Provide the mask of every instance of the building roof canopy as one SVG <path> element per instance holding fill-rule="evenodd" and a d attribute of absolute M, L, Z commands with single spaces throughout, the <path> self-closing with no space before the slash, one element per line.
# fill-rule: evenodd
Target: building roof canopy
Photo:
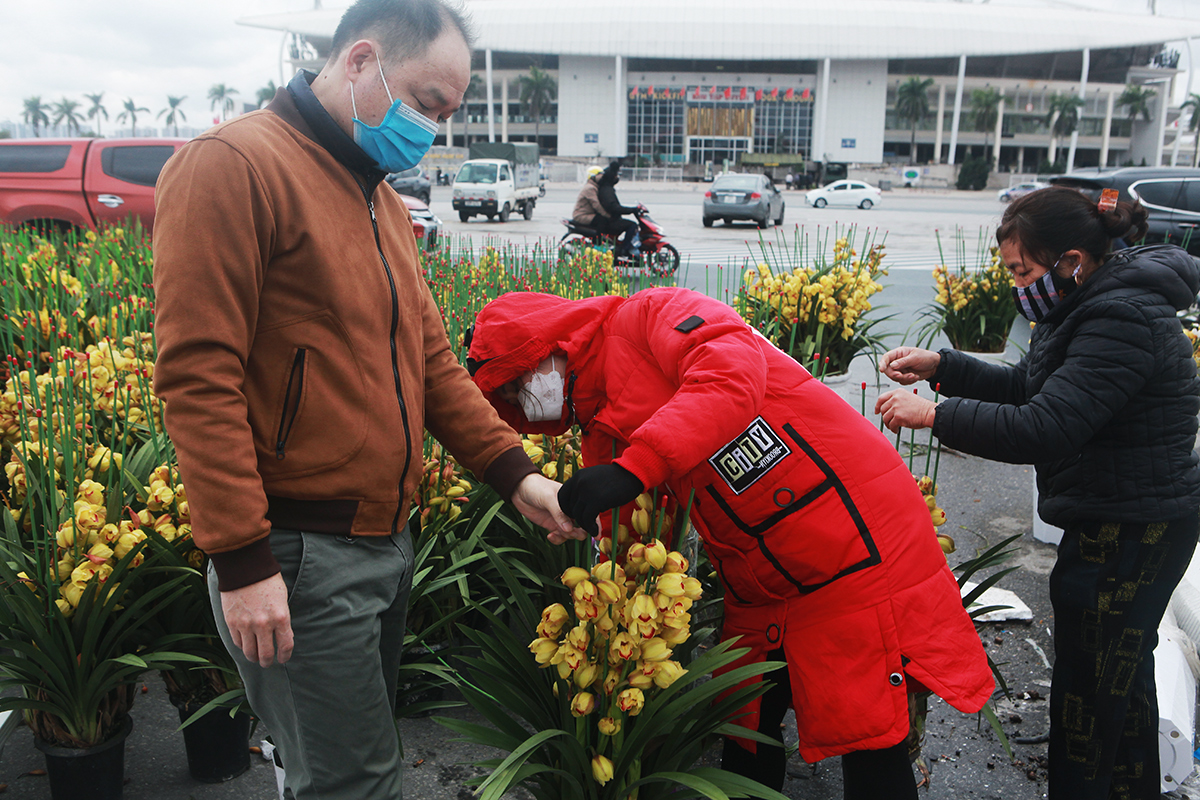
<path fill-rule="evenodd" d="M 1050 2 L 1032 2 L 1028 5 L 910 0 L 763 0 L 606 0 L 604 4 L 578 0 L 468 0 L 467 6 L 479 36 L 478 48 L 564 55 L 748 60 L 933 58 L 955 56 L 1007 55 L 1146 45 L 1200 36 L 1200 20 L 1096 11 Z M 319 9 L 241 18 L 241 24 L 327 38 L 332 36 L 344 9 Z"/>

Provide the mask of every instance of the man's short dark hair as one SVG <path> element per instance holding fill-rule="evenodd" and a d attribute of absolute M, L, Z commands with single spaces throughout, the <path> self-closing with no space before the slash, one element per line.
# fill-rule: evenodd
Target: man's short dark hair
<path fill-rule="evenodd" d="M 450 26 L 459 32 L 469 47 L 473 46 L 475 37 L 470 24 L 460 6 L 446 0 L 357 0 L 343 15 L 335 32 L 331 46 L 331 58 L 338 55 L 354 42 L 366 37 L 377 38 L 385 51 L 384 58 L 392 62 L 422 55 L 435 40 Z"/>

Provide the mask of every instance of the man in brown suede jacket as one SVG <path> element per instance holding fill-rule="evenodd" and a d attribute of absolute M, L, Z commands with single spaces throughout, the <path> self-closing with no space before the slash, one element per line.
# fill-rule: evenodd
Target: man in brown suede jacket
<path fill-rule="evenodd" d="M 460 14 L 441 0 L 359 0 L 342 18 L 321 74 L 299 73 L 264 109 L 221 124 L 184 146 L 165 168 L 158 185 L 154 244 L 159 356 L 155 379 L 190 500 L 195 541 L 211 558 L 210 587 L 225 643 L 237 661 L 252 705 L 281 748 L 289 798 L 399 799 L 400 769 L 392 710 L 412 571 L 409 501 L 421 477 L 424 429 L 557 541 L 584 536 L 557 508 L 557 484 L 542 477 L 525 456 L 516 433 L 502 423 L 457 362 L 418 264 L 416 245 L 405 204 L 381 179 L 398 161 L 371 143 L 390 123 L 408 157 L 419 159 L 437 126 L 458 108 L 470 78 L 470 35 Z"/>

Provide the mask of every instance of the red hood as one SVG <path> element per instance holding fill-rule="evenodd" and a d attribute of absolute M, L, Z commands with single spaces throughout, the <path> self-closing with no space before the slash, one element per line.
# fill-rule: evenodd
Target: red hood
<path fill-rule="evenodd" d="M 608 296 L 569 300 L 553 295 L 527 292 L 513 292 L 502 295 L 488 304 L 477 316 L 468 356 L 477 365 L 472 376 L 475 382 L 504 420 L 521 432 L 560 434 L 567 429 L 570 421 L 530 423 L 519 408 L 499 398 L 495 393 L 498 388 L 534 368 L 552 352 L 565 354 L 568 362 L 567 372 L 564 376 L 570 389 L 571 373 L 577 373 L 591 361 L 604 322 L 626 299 L 621 297 Z"/>

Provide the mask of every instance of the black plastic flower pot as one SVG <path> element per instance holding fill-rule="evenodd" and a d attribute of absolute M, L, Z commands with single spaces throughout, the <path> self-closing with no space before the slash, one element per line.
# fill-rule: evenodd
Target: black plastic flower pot
<path fill-rule="evenodd" d="M 197 780 L 206 783 L 219 783 L 231 780 L 239 776 L 250 768 L 249 738 L 251 721 L 248 713 L 241 711 L 231 717 L 227 708 L 215 708 L 183 729 L 183 733 L 190 775 Z M 201 703 L 183 705 L 178 708 L 181 722 L 186 720 L 202 707 Z"/>
<path fill-rule="evenodd" d="M 132 726 L 132 719 L 127 716 L 118 734 L 107 741 L 89 748 L 69 748 L 56 746 L 35 738 L 35 746 L 44 754 L 52 800 L 77 800 L 84 797 L 94 800 L 121 800 L 123 795 L 124 773 L 124 745 Z"/>

